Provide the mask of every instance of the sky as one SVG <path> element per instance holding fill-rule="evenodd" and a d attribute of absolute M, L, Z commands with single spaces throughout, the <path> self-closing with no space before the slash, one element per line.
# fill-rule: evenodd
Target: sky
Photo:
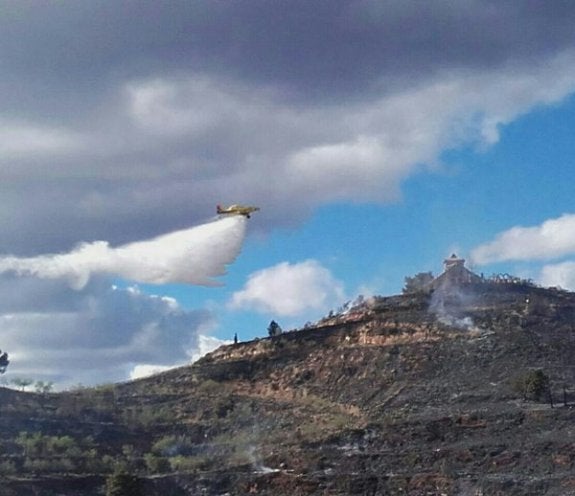
<path fill-rule="evenodd" d="M 575 3 L 567 0 L 477 0 L 409 2 L 402 0 L 253 0 L 89 1 L 65 0 L 0 0 L 0 347 L 12 360 L 3 381 L 21 378 L 54 382 L 59 389 L 119 381 L 190 362 L 220 343 L 264 337 L 273 318 L 286 330 L 301 328 L 360 296 L 400 294 L 405 276 L 428 271 L 440 274 L 443 259 L 455 252 L 478 274 L 511 273 L 543 285 L 575 290 L 574 126 L 575 122 Z M 216 216 L 215 205 L 235 203 L 260 206 L 252 218 Z"/>

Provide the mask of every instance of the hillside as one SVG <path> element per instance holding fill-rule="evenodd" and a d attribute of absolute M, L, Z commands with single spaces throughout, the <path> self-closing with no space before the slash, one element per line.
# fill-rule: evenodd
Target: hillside
<path fill-rule="evenodd" d="M 575 436 L 572 425 L 575 419 L 575 294 L 520 284 L 491 282 L 461 285 L 454 290 L 373 299 L 305 329 L 275 337 L 222 347 L 194 364 L 145 379 L 117 385 L 57 394 L 22 393 L 0 388 L 0 473 L 3 477 L 0 495 L 103 495 L 106 477 L 118 466 L 138 477 L 142 495 L 233 494 L 299 495 L 310 494 L 510 495 L 575 494 Z M 549 379 L 536 385 L 536 377 Z"/>

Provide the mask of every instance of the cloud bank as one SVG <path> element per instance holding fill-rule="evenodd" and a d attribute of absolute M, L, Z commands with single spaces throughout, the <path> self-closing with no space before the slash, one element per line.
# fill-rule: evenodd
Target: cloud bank
<path fill-rule="evenodd" d="M 311 311 L 324 311 L 337 304 L 341 304 L 344 298 L 343 284 L 334 278 L 330 271 L 314 260 L 309 260 L 293 264 L 283 262 L 275 266 L 260 270 L 250 275 L 246 284 L 243 289 L 233 294 L 229 306 L 234 309 L 252 309 L 259 312 L 281 316 L 296 316 Z"/>
<path fill-rule="evenodd" d="M 19 275 L 29 275 L 46 279 L 66 279 L 74 289 L 82 289 L 93 274 L 103 274 L 112 275 L 137 282 L 154 284 L 181 283 L 204 285 L 217 285 L 217 281 L 212 278 L 225 274 L 226 265 L 231 263 L 240 252 L 245 235 L 246 218 L 242 216 L 232 216 L 191 228 L 163 235 L 150 240 L 136 242 L 115 248 L 110 247 L 107 242 L 85 243 L 75 250 L 67 254 L 38 256 L 29 258 L 6 257 L 0 258 L 0 272 L 12 272 Z"/>
<path fill-rule="evenodd" d="M 0 259 L 0 293 L 5 295 L 0 304 L 0 325 L 3 349 L 9 350 L 11 365 L 6 378 L 21 376 L 53 381 L 61 388 L 79 383 L 88 385 L 137 377 L 187 363 L 222 343 L 205 335 L 214 325 L 212 314 L 204 310 L 191 311 L 182 309 L 175 299 L 145 294 L 134 287 L 122 289 L 110 284 L 111 276 L 139 282 L 157 284 L 176 283 L 216 285 L 215 277 L 223 274 L 227 265 L 238 256 L 245 236 L 246 220 L 242 215 L 220 219 L 202 225 L 114 248 L 105 242 L 84 244 L 70 253 L 26 258 L 4 257 Z"/>
<path fill-rule="evenodd" d="M 52 380 L 61 388 L 81 383 L 89 385 L 127 379 L 141 363 L 163 368 L 185 363 L 200 349 L 201 335 L 208 333 L 214 324 L 213 316 L 205 310 L 190 311 L 182 309 L 174 299 L 146 294 L 133 287 L 123 289 L 111 286 L 107 280 L 95 278 L 81 290 L 72 290 L 64 281 L 2 276 L 0 280 L 0 290 L 8 296 L 0 301 L 0 326 L 2 330 L 2 346 L 10 353 L 11 365 L 3 378 L 27 377 L 37 380 Z"/>
<path fill-rule="evenodd" d="M 557 218 L 547 220 L 539 225 L 529 227 L 515 226 L 497 235 L 493 240 L 479 246 L 472 250 L 471 255 L 473 263 L 480 265 L 492 263 L 512 261 L 529 262 L 538 262 L 575 256 L 575 214 L 564 214 Z M 575 291 L 575 261 L 567 260 L 556 263 L 546 263 L 539 267 L 536 280 L 544 286 L 555 286 Z"/>
<path fill-rule="evenodd" d="M 557 258 L 567 255 L 575 254 L 575 214 L 565 214 L 560 217 L 547 220 L 538 226 L 526 227 L 514 227 L 497 235 L 494 240 L 479 246 L 472 250 L 471 256 L 474 263 L 481 264 L 513 260 L 541 260 Z"/>

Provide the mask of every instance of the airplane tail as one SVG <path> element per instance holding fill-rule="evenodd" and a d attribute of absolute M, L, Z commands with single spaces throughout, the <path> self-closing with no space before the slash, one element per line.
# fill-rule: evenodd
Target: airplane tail
<path fill-rule="evenodd" d="M 221 205 L 218 204 L 217 207 L 217 213 L 220 214 L 222 213 L 222 210 Z"/>

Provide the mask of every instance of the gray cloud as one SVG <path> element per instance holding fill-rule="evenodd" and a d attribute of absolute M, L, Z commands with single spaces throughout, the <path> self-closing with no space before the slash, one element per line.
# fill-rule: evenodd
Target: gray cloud
<path fill-rule="evenodd" d="M 535 0 L 523 2 L 478 0 L 417 2 L 389 1 L 295 0 L 291 2 L 264 0 L 241 2 L 174 0 L 169 5 L 140 1 L 119 3 L 112 0 L 96 2 L 76 2 L 69 0 L 55 3 L 35 1 L 4 1 L 0 31 L 4 40 L 0 54 L 5 66 L 5 80 L 16 77 L 41 92 L 41 82 L 60 86 L 72 104 L 76 92 L 104 91 L 119 78 L 147 77 L 151 74 L 206 72 L 255 84 L 282 86 L 290 97 L 331 99 L 335 95 L 381 92 L 381 88 L 427 77 L 438 71 L 451 67 L 492 68 L 507 61 L 541 57 L 571 44 L 575 8 L 571 2 Z M 42 102 L 48 111 L 52 102 Z"/>
<path fill-rule="evenodd" d="M 14 279 L 3 276 L 0 280 L 0 293 L 6 295 L 0 304 L 0 325 L 2 329 L 2 346 L 10 353 L 11 363 L 5 378 L 21 376 L 56 381 L 60 387 L 78 383 L 91 384 L 125 379 L 137 364 L 170 365 L 186 363 L 198 348 L 199 333 L 207 330 L 213 324 L 212 316 L 206 311 L 185 311 L 172 299 L 147 295 L 133 288 L 123 289 L 110 286 L 109 282 L 98 278 L 80 291 L 73 291 L 62 282 L 26 278 Z"/>
<path fill-rule="evenodd" d="M 68 250 L 79 241 L 108 240 L 115 245 L 181 228 L 212 215 L 215 202 L 243 202 L 261 204 L 262 212 L 254 224 L 262 229 L 268 223 L 294 222 L 315 205 L 332 201 L 391 201 L 399 196 L 401 182 L 423 164 L 433 164 L 444 149 L 464 144 L 497 141 L 499 127 L 537 105 L 559 101 L 575 87 L 575 52 L 565 52 L 542 64 L 522 68 L 508 67 L 486 74 L 453 72 L 422 86 L 362 103 L 342 102 L 338 105 L 302 108 L 286 105 L 272 92 L 253 92 L 250 87 L 229 85 L 206 75 L 135 80 L 118 88 L 116 108 L 103 111 L 102 121 L 96 121 L 91 130 L 57 131 L 67 139 L 49 153 L 44 150 L 52 133 L 34 126 L 28 134 L 21 124 L 14 125 L 21 135 L 36 137 L 4 159 L 0 149 L 0 172 L 4 187 L 0 194 L 4 207 L 0 217 L 5 252 L 22 255 Z"/>
<path fill-rule="evenodd" d="M 208 217 L 216 201 L 258 201 L 266 206 L 255 228 L 265 229 L 268 224 L 296 222 L 317 204 L 334 200 L 387 201 L 398 197 L 400 182 L 423 163 L 433 162 L 444 148 L 495 135 L 497 126 L 539 104 L 558 99 L 573 90 L 575 78 L 569 69 L 575 6 L 570 2 L 465 0 L 461 2 L 331 1 L 171 2 L 52 2 L 3 0 L 0 27 L 0 153 L 2 252 L 23 255 L 69 250 L 78 242 L 107 239 L 114 245 L 182 228 Z M 496 97 L 498 84 L 511 102 L 523 93 L 523 100 L 510 104 Z M 299 205 L 286 216 L 282 203 Z M 332 157 L 337 166 L 325 166 Z"/>

